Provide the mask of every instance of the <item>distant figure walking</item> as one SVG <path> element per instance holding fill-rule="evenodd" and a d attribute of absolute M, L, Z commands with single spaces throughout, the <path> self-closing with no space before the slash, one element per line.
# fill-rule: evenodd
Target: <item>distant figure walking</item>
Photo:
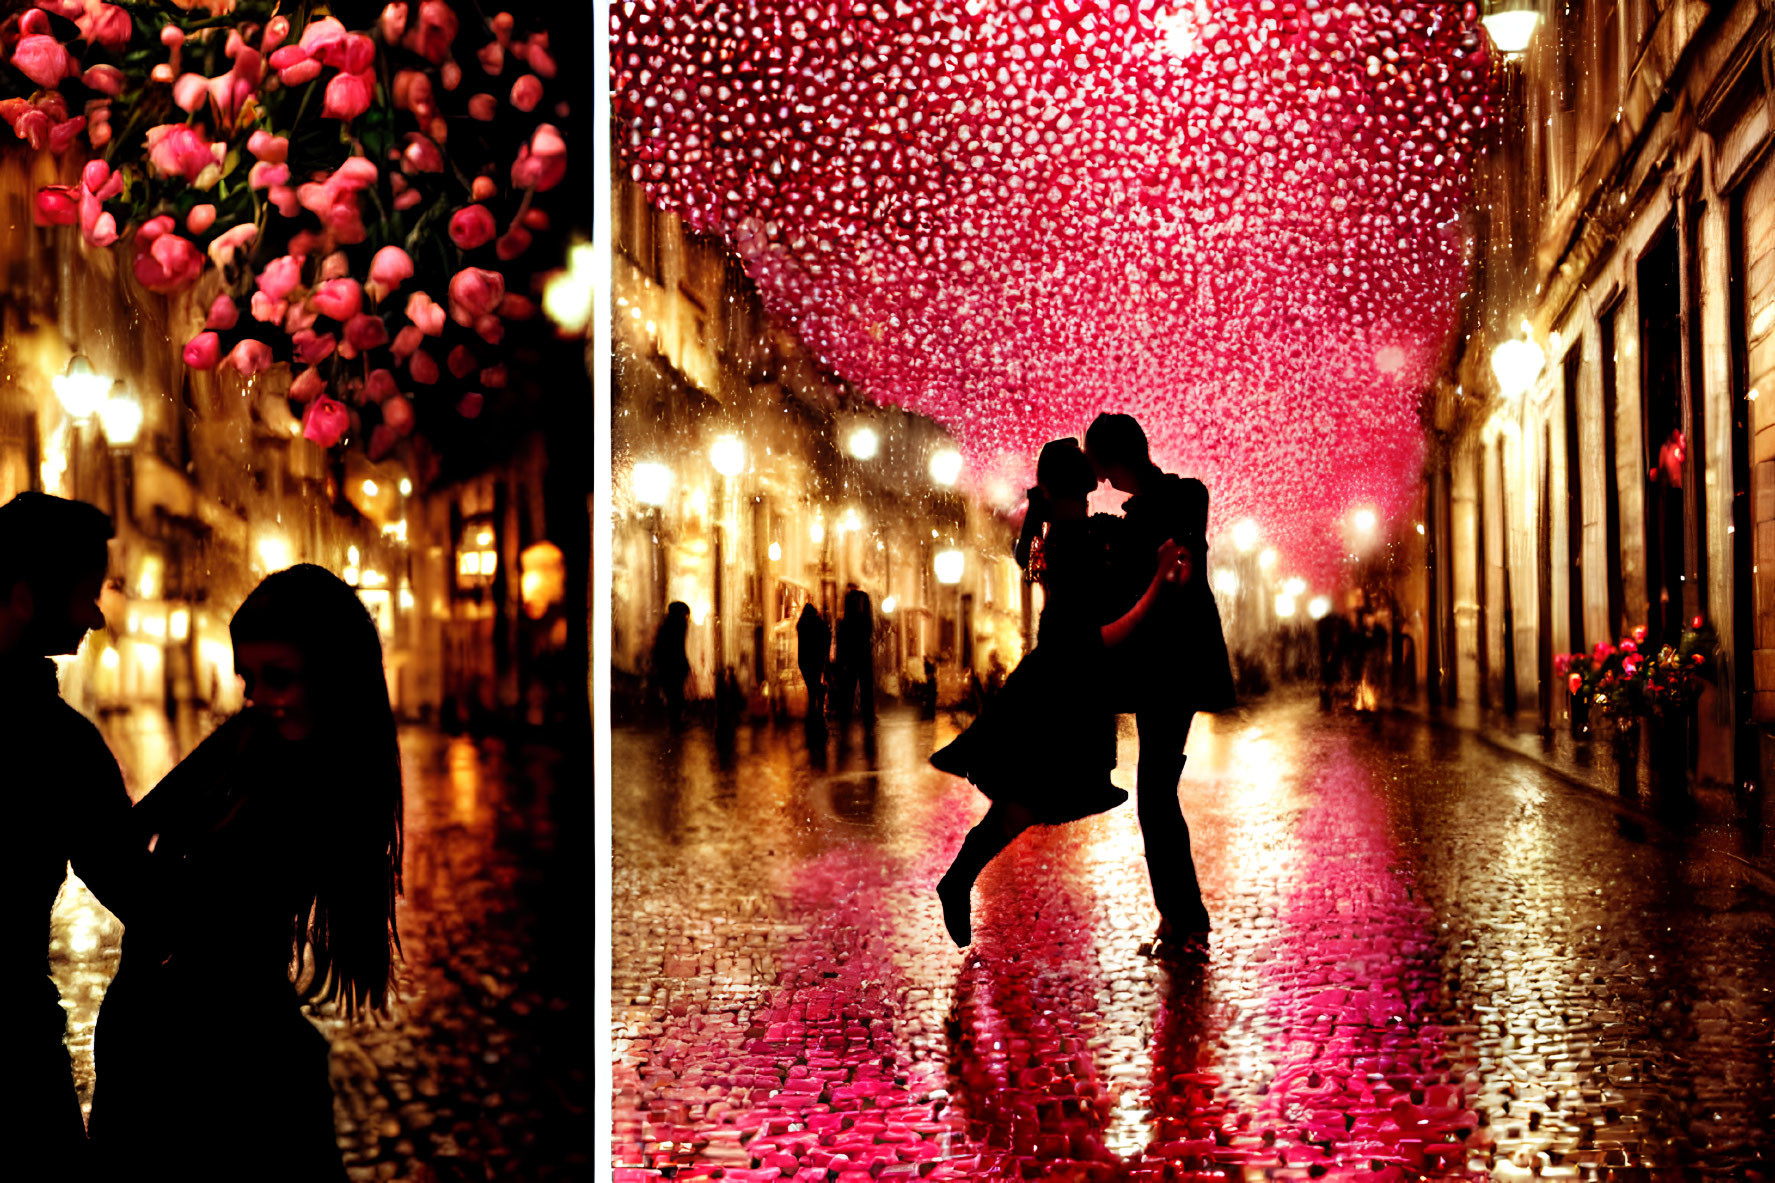
<path fill-rule="evenodd" d="M 1041 568 L 1045 599 L 1036 646 L 1006 678 L 1002 691 L 970 727 L 930 758 L 936 768 L 968 779 L 993 802 L 984 818 L 970 831 L 937 889 L 948 933 L 959 947 L 971 943 L 971 890 L 982 870 L 1032 824 L 1059 825 L 1111 809 L 1127 800 L 1127 793 L 1109 781 L 1116 761 L 1115 723 L 1102 692 L 1105 650 L 1125 642 L 1159 600 L 1160 590 L 1173 580 L 1190 578 L 1184 548 L 1167 540 L 1159 546 L 1147 590 L 1130 609 L 1111 618 L 1106 611 L 1107 536 L 1122 524 L 1109 516 L 1087 517 L 1086 498 L 1097 482 L 1075 440 L 1061 439 L 1044 446 L 1017 556 L 1021 565 Z"/>
<path fill-rule="evenodd" d="M 106 624 L 98 602 L 108 570 L 107 543 L 113 533 L 110 518 L 91 505 L 28 491 L 0 507 L 0 760 L 8 813 L 9 851 L 0 864 L 0 997 L 8 1032 L 0 1042 L 13 1096 L 0 1111 L 0 1177 L 23 1180 L 84 1177 L 86 1134 L 64 1041 L 65 1013 L 48 964 L 51 913 L 71 864 L 84 883 L 135 932 L 154 903 L 147 852 L 134 844 L 130 802 L 117 763 L 94 725 L 60 698 L 53 656 L 75 654 L 87 632 Z"/>
<path fill-rule="evenodd" d="M 811 602 L 804 605 L 797 622 L 797 662 L 807 690 L 807 719 L 810 726 L 817 720 L 823 721 L 825 713 L 825 677 L 832 640 L 831 631 Z"/>
<path fill-rule="evenodd" d="M 866 727 L 872 727 L 875 720 L 875 687 L 873 654 L 874 622 L 871 600 L 867 593 L 852 584 L 845 595 L 843 613 L 837 631 L 836 659 L 834 667 L 836 708 L 841 725 L 848 724 L 854 706 L 859 709 Z"/>
<path fill-rule="evenodd" d="M 651 657 L 650 673 L 655 687 L 665 700 L 668 723 L 673 732 L 683 727 L 684 686 L 691 669 L 687 651 L 687 643 L 690 614 L 689 606 L 681 601 L 672 601 L 655 637 Z"/>
<path fill-rule="evenodd" d="M 1208 932 L 1211 922 L 1203 902 L 1178 797 L 1188 734 L 1195 711 L 1222 711 L 1236 704 L 1231 669 L 1218 609 L 1205 578 L 1167 589 L 1156 608 L 1138 625 L 1131 640 L 1114 655 L 1106 689 L 1118 710 L 1135 713 L 1139 739 L 1137 782 L 1138 808 L 1152 889 L 1161 918 L 1159 938 L 1166 942 Z M 1085 449 L 1098 476 L 1129 496 L 1123 507 L 1124 525 L 1110 546 L 1111 581 L 1120 606 L 1131 605 L 1144 591 L 1152 577 L 1155 547 L 1170 539 L 1188 548 L 1195 569 L 1205 573 L 1209 494 L 1203 482 L 1166 473 L 1151 462 L 1146 434 L 1132 417 L 1120 414 L 1098 415 L 1086 433 Z"/>
<path fill-rule="evenodd" d="M 344 1183 L 346 1177 L 335 1135 L 327 1040 L 301 1012 L 302 1001 L 334 1005 L 345 1018 L 385 1009 L 399 946 L 394 907 L 401 888 L 403 801 L 400 758 L 377 630 L 352 588 L 320 567 L 304 564 L 271 575 L 251 593 L 230 622 L 235 665 L 245 683 L 247 708 L 222 724 L 135 807 L 132 818 L 141 847 L 180 880 L 176 906 L 150 932 L 126 931 L 120 969 L 102 1004 L 95 1039 L 97 1078 L 91 1128 L 104 1179 L 176 1178 L 187 1183 L 220 1183 L 245 1177 L 282 1183 Z"/>

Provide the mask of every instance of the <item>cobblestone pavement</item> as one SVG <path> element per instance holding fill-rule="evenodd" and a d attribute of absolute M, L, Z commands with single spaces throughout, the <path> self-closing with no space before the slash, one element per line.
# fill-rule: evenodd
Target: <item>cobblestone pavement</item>
<path fill-rule="evenodd" d="M 1215 930 L 1205 958 L 1174 965 L 1150 958 L 1145 943 L 1155 926 L 1133 805 L 1080 824 L 1026 834 L 984 874 L 974 895 L 975 945 L 961 953 L 945 938 L 933 885 L 986 801 L 923 762 L 954 726 L 887 715 L 873 757 L 859 745 L 811 762 L 797 730 L 744 732 L 724 757 L 706 735 L 614 734 L 613 1145 L 619 1183 L 662 1177 L 821 1183 L 980 1178 L 1764 1178 L 1775 1159 L 1775 925 L 1770 902 L 1715 866 L 1631 833 L 1602 802 L 1462 736 L 1398 719 L 1371 724 L 1319 714 L 1315 703 L 1283 699 L 1232 717 L 1199 720 L 1181 793 Z M 1133 738 L 1124 735 L 1116 781 L 1132 788 Z"/>
<path fill-rule="evenodd" d="M 410 728 L 401 735 L 407 800 L 406 891 L 399 914 L 404 950 L 399 999 L 389 1021 L 355 1026 L 321 1016 L 316 1021 L 332 1042 L 336 1123 L 349 1174 L 355 1180 L 584 1179 L 590 1174 L 588 1028 L 581 1010 L 568 1001 L 591 997 L 576 978 L 583 956 L 587 887 L 571 883 L 566 863 L 584 856 L 560 849 L 560 810 L 573 804 L 556 791 L 559 758 L 544 750 L 449 738 Z M 53 917 L 52 967 L 69 1011 L 69 1032 L 83 1104 L 91 1104 L 93 1030 L 102 996 L 116 969 L 121 928 L 77 879 L 70 879 Z M 235 1114 L 223 1080 L 212 1103 L 218 1120 L 251 1120 L 251 1098 Z"/>

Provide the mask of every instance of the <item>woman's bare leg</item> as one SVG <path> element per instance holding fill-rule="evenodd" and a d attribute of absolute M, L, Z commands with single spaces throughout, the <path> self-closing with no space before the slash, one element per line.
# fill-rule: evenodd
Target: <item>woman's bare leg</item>
<path fill-rule="evenodd" d="M 1033 822 L 1027 808 L 1013 803 L 995 802 L 984 817 L 967 835 L 960 850 L 936 889 L 943 906 L 945 926 L 958 947 L 967 947 L 971 942 L 971 890 L 978 876 L 989 863 Z"/>

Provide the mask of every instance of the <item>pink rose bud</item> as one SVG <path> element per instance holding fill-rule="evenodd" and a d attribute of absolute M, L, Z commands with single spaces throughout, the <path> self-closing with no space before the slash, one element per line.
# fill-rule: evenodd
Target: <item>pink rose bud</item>
<path fill-rule="evenodd" d="M 347 255 L 342 251 L 334 251 L 325 256 L 322 260 L 316 281 L 340 278 L 349 276 L 350 270 L 350 261 Z"/>
<path fill-rule="evenodd" d="M 271 68 L 280 72 L 309 61 L 311 56 L 307 50 L 298 45 L 287 45 L 270 53 L 267 60 Z"/>
<path fill-rule="evenodd" d="M 529 248 L 533 239 L 529 232 L 520 226 L 514 226 L 509 232 L 499 238 L 496 244 L 496 256 L 503 261 L 509 261 L 516 258 Z"/>
<path fill-rule="evenodd" d="M 345 278 L 326 280 L 315 289 L 310 301 L 317 312 L 338 321 L 343 322 L 358 314 L 361 308 L 362 292 L 356 280 Z"/>
<path fill-rule="evenodd" d="M 215 205 L 204 203 L 195 206 L 188 212 L 186 220 L 186 230 L 193 235 L 200 235 L 208 231 L 215 221 L 217 216 L 217 211 Z"/>
<path fill-rule="evenodd" d="M 474 353 L 465 346 L 459 345 L 451 349 L 446 359 L 447 366 L 452 375 L 460 380 L 478 368 L 479 362 Z"/>
<path fill-rule="evenodd" d="M 309 22 L 302 31 L 299 38 L 300 47 L 313 55 L 319 56 L 347 36 L 349 32 L 341 21 L 333 17 L 323 17 Z"/>
<path fill-rule="evenodd" d="M 104 95 L 114 97 L 122 92 L 125 79 L 122 71 L 115 66 L 105 65 L 94 65 L 85 71 L 82 80 L 87 87 Z"/>
<path fill-rule="evenodd" d="M 274 299 L 286 299 L 301 281 L 302 259 L 291 255 L 284 255 L 272 260 L 258 276 L 256 281 L 259 290 Z"/>
<path fill-rule="evenodd" d="M 471 184 L 471 195 L 476 202 L 485 201 L 495 196 L 497 191 L 497 186 L 491 177 L 483 174 L 475 177 Z"/>
<path fill-rule="evenodd" d="M 119 236 L 114 217 L 111 213 L 105 212 L 98 215 L 89 228 L 83 227 L 83 234 L 87 241 L 95 246 L 108 247 L 114 244 Z"/>
<path fill-rule="evenodd" d="M 397 394 L 387 398 L 382 404 L 381 408 L 384 421 L 397 435 L 404 436 L 410 433 L 414 424 L 414 415 L 410 402 L 403 396 Z"/>
<path fill-rule="evenodd" d="M 543 98 L 543 83 L 533 74 L 526 74 L 515 80 L 510 95 L 510 102 L 515 108 L 526 113 L 534 110 Z"/>
<path fill-rule="evenodd" d="M 287 185 L 290 178 L 290 172 L 287 164 L 258 160 L 250 167 L 248 177 L 249 187 L 255 190 Z"/>
<path fill-rule="evenodd" d="M 509 44 L 510 37 L 515 25 L 515 20 L 511 13 L 503 11 L 495 14 L 490 23 L 496 38 L 501 45 Z"/>
<path fill-rule="evenodd" d="M 477 317 L 489 313 L 498 306 L 505 293 L 504 277 L 500 272 L 469 266 L 457 272 L 450 281 L 448 290 L 451 319 L 465 327 L 473 325 Z"/>
<path fill-rule="evenodd" d="M 418 204 L 423 198 L 423 194 L 418 189 L 407 189 L 396 196 L 393 203 L 395 209 L 403 211 L 409 209 Z"/>
<path fill-rule="evenodd" d="M 285 137 L 271 134 L 261 129 L 252 132 L 247 143 L 249 152 L 259 160 L 275 164 L 286 162 L 290 141 Z"/>
<path fill-rule="evenodd" d="M 329 448 L 335 445 L 350 427 L 350 413 L 345 405 L 330 397 L 322 396 L 315 399 L 309 405 L 303 419 L 303 436 L 321 448 Z"/>
<path fill-rule="evenodd" d="M 34 220 L 37 225 L 73 225 L 79 220 L 79 201 L 74 195 L 74 187 L 52 186 L 39 189 L 35 195 L 34 208 Z"/>
<path fill-rule="evenodd" d="M 484 401 L 482 394 L 478 392 L 467 392 L 459 401 L 457 405 L 458 412 L 463 418 L 474 419 L 478 417 L 483 409 Z"/>
<path fill-rule="evenodd" d="M 286 184 L 281 185 L 273 184 L 267 192 L 267 198 L 283 217 L 292 218 L 299 215 L 301 208 L 295 189 Z"/>
<path fill-rule="evenodd" d="M 388 343 L 389 336 L 385 322 L 379 316 L 360 314 L 349 319 L 345 324 L 344 332 L 347 340 L 355 350 L 362 352 L 377 348 Z"/>
<path fill-rule="evenodd" d="M 504 322 L 496 315 L 487 314 L 476 318 L 473 328 L 488 343 L 496 345 L 502 340 L 504 331 Z"/>
<path fill-rule="evenodd" d="M 521 220 L 525 227 L 534 231 L 545 232 L 549 229 L 551 223 L 548 213 L 541 209 L 533 207 L 525 212 Z"/>
<path fill-rule="evenodd" d="M 426 350 L 420 349 L 413 354 L 408 363 L 409 372 L 414 381 L 426 385 L 434 384 L 439 376 L 439 370 L 436 362 Z"/>
<path fill-rule="evenodd" d="M 28 35 L 52 35 L 52 27 L 48 19 L 48 14 L 40 8 L 33 8 L 25 11 L 19 18 L 19 32 L 21 36 Z"/>
<path fill-rule="evenodd" d="M 82 171 L 82 185 L 100 201 L 108 200 L 122 192 L 123 179 L 120 173 L 115 175 L 104 161 L 97 160 L 87 162 Z"/>
<path fill-rule="evenodd" d="M 320 76 L 324 65 L 316 58 L 306 57 L 292 65 L 277 71 L 279 80 L 287 87 L 293 88 L 305 85 Z"/>
<path fill-rule="evenodd" d="M 340 72 L 333 77 L 325 87 L 322 113 L 323 117 L 348 121 L 365 112 L 370 105 L 372 81 L 370 75 Z"/>
<path fill-rule="evenodd" d="M 383 9 L 378 22 L 379 31 L 384 41 L 391 45 L 400 41 L 406 28 L 408 17 L 408 5 L 404 3 L 389 3 Z"/>
<path fill-rule="evenodd" d="M 447 315 L 444 307 L 434 302 L 427 292 L 417 291 L 410 294 L 405 309 L 406 317 L 426 336 L 441 336 Z"/>
<path fill-rule="evenodd" d="M 172 94 L 174 105 L 189 113 L 197 111 L 209 98 L 208 79 L 197 73 L 185 73 L 178 78 L 174 85 Z"/>
<path fill-rule="evenodd" d="M 483 369 L 479 376 L 480 384 L 490 389 L 503 389 L 507 384 L 508 379 L 507 370 L 504 364 Z"/>
<path fill-rule="evenodd" d="M 325 63 L 349 74 L 360 75 L 371 69 L 374 62 L 375 48 L 374 42 L 367 36 L 355 33 L 350 33 L 328 46 L 322 55 Z"/>
<path fill-rule="evenodd" d="M 274 363 L 271 350 L 264 342 L 251 338 L 246 338 L 238 342 L 225 359 L 243 376 L 251 376 L 266 370 Z"/>
<path fill-rule="evenodd" d="M 530 142 L 522 147 L 511 169 L 513 187 L 520 189 L 536 188 L 539 192 L 549 190 L 561 183 L 566 174 L 566 146 L 558 129 L 547 123 L 538 126 Z"/>
<path fill-rule="evenodd" d="M 215 331 L 202 331 L 185 345 L 182 356 L 184 363 L 193 369 L 208 370 L 214 369 L 221 360 L 220 339 Z"/>
<path fill-rule="evenodd" d="M 226 294 L 217 295 L 210 308 L 204 325 L 205 329 L 220 330 L 228 330 L 235 327 L 239 319 L 239 310 L 234 300 Z"/>
<path fill-rule="evenodd" d="M 30 34 L 20 38 L 13 50 L 12 65 L 38 86 L 47 88 L 52 87 L 71 74 L 78 73 L 78 67 L 63 45 L 55 37 L 45 34 Z"/>
<path fill-rule="evenodd" d="M 186 39 L 186 35 L 183 30 L 173 24 L 169 23 L 160 32 L 160 41 L 164 46 L 174 49 L 181 47 Z"/>
<path fill-rule="evenodd" d="M 83 38 L 91 44 L 98 45 L 117 53 L 129 44 L 133 28 L 131 17 L 124 9 L 112 4 L 100 4 L 84 13 L 82 18 L 76 18 Z"/>
<path fill-rule="evenodd" d="M 417 133 L 409 133 L 406 138 L 406 144 L 402 154 L 404 171 L 436 173 L 443 171 L 443 161 L 441 153 L 436 144 L 426 137 Z"/>
<path fill-rule="evenodd" d="M 297 359 L 306 364 L 313 365 L 323 360 L 334 352 L 337 342 L 337 337 L 333 333 L 317 334 L 310 330 L 303 330 L 292 335 L 292 343 Z"/>
<path fill-rule="evenodd" d="M 404 327 L 397 333 L 391 346 L 391 352 L 398 362 L 405 362 L 419 346 L 423 339 L 424 333 L 416 326 L 410 325 Z"/>
<path fill-rule="evenodd" d="M 85 127 L 86 123 L 85 117 L 76 117 L 53 127 L 48 134 L 48 143 L 52 153 L 59 155 L 67 150 Z"/>
<path fill-rule="evenodd" d="M 370 371 L 366 379 L 364 391 L 366 398 L 373 402 L 380 403 L 390 397 L 400 393 L 394 373 L 385 367 Z"/>
<path fill-rule="evenodd" d="M 312 329 L 319 315 L 302 302 L 287 304 L 287 309 L 283 317 L 283 327 L 285 332 L 292 336 L 302 331 Z"/>
<path fill-rule="evenodd" d="M 260 48 L 262 54 L 270 54 L 283 44 L 290 32 L 291 24 L 288 17 L 280 15 L 272 18 L 266 25 Z"/>
<path fill-rule="evenodd" d="M 306 404 L 325 391 L 325 382 L 317 369 L 309 368 L 301 371 L 292 381 L 288 395 L 290 399 Z"/>
<path fill-rule="evenodd" d="M 477 51 L 477 57 L 484 72 L 491 76 L 496 77 L 503 72 L 505 57 L 504 49 L 497 41 L 487 44 Z"/>
<path fill-rule="evenodd" d="M 453 242 L 462 250 L 472 250 L 484 245 L 494 237 L 497 228 L 492 215 L 484 206 L 472 204 L 456 211 L 449 223 L 448 233 Z"/>
<path fill-rule="evenodd" d="M 171 63 L 158 63 L 151 69 L 150 80 L 156 83 L 172 83 L 176 77 L 176 72 Z"/>
<path fill-rule="evenodd" d="M 453 60 L 445 62 L 441 70 L 441 80 L 446 90 L 455 91 L 461 83 L 462 75 L 461 67 Z"/>
<path fill-rule="evenodd" d="M 470 97 L 468 104 L 469 113 L 474 119 L 484 122 L 491 122 L 496 118 L 498 110 L 498 101 L 492 94 L 478 93 Z"/>
<path fill-rule="evenodd" d="M 369 270 L 370 286 L 372 298 L 379 300 L 396 290 L 414 274 L 414 264 L 407 252 L 400 247 L 391 245 L 380 248 L 372 259 Z"/>
<path fill-rule="evenodd" d="M 287 300 L 273 298 L 263 291 L 254 291 L 250 301 L 250 312 L 253 318 L 263 323 L 274 324 L 283 322 L 290 306 Z"/>
<path fill-rule="evenodd" d="M 170 231 L 148 238 L 145 227 L 139 232 L 133 271 L 138 281 L 148 290 L 163 294 L 177 293 L 196 282 L 204 267 L 205 257 L 190 240 Z M 170 218 L 158 218 L 153 220 L 171 222 Z"/>

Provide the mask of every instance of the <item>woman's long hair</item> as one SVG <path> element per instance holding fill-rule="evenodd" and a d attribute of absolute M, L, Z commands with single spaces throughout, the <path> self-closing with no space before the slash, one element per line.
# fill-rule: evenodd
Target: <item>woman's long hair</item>
<path fill-rule="evenodd" d="M 385 1008 L 400 947 L 394 901 L 402 889 L 403 797 L 400 758 L 376 626 L 352 588 L 324 568 L 305 563 L 270 575 L 254 589 L 230 622 L 233 643 L 270 642 L 292 644 L 302 655 L 305 687 L 316 730 L 307 743 L 325 754 L 325 771 L 304 788 L 313 794 L 323 823 L 315 828 L 312 873 L 291 916 L 293 952 L 299 976 L 311 958 L 312 974 L 304 993 L 312 1002 L 335 1003 L 347 1016 Z"/>

